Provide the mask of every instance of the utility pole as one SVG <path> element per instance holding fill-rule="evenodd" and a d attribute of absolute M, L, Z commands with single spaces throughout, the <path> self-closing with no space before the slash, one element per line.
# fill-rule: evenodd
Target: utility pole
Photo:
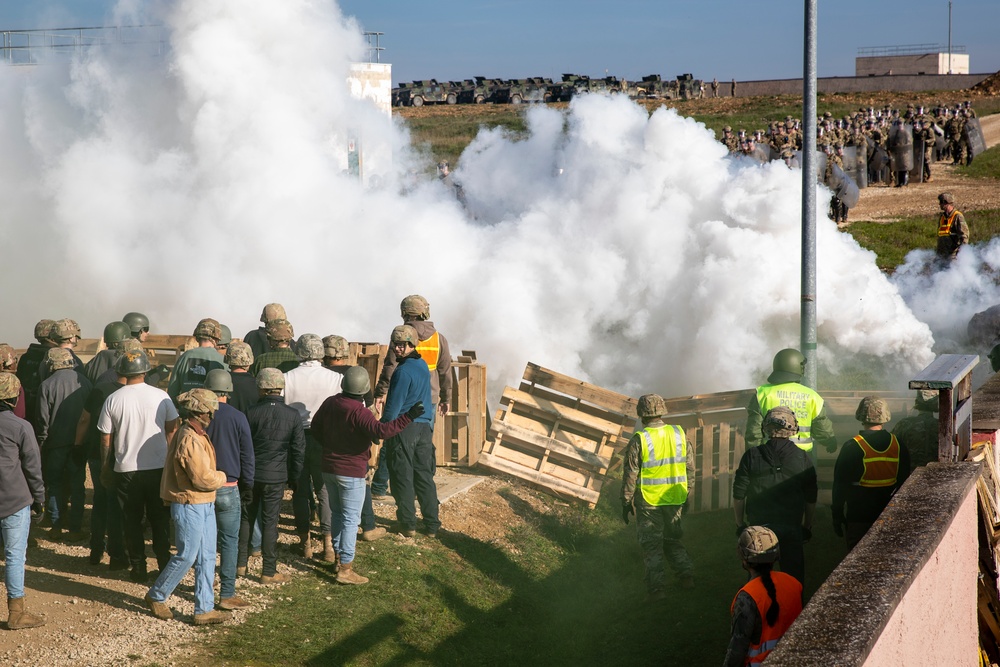
<path fill-rule="evenodd" d="M 801 351 L 806 360 L 803 384 L 816 389 L 817 379 L 816 277 L 816 250 L 817 166 L 816 162 L 817 88 L 817 46 L 818 0 L 805 0 L 803 83 L 803 134 L 801 264 L 801 299 L 800 322 Z"/>
<path fill-rule="evenodd" d="M 949 0 L 948 5 L 948 73 L 949 75 L 953 74 L 952 65 L 952 0 Z"/>

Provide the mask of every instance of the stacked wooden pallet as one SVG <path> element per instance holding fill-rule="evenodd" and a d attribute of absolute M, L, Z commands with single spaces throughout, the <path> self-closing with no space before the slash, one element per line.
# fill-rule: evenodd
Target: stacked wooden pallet
<path fill-rule="evenodd" d="M 979 535 L 980 557 L 977 591 L 978 603 L 978 613 L 981 646 L 989 655 L 1000 656 L 1000 509 L 1000 467 L 995 446 L 991 441 L 977 442 L 968 455 L 968 460 L 982 462 L 983 466 L 977 483 L 980 523 Z"/>
<path fill-rule="evenodd" d="M 559 497 L 583 501 L 591 507 L 595 506 L 614 455 L 627 444 L 636 420 L 636 399 L 622 395 L 529 363 L 519 388 L 505 387 L 500 407 L 491 426 L 487 443 L 479 462 L 485 467 L 512 475 Z"/>
<path fill-rule="evenodd" d="M 452 363 L 452 404 L 443 418 L 439 415 L 435 423 L 434 437 L 436 465 L 449 467 L 457 466 L 468 467 L 478 463 L 485 439 L 488 419 L 486 396 L 486 367 L 477 361 L 475 351 L 464 351 Z"/>

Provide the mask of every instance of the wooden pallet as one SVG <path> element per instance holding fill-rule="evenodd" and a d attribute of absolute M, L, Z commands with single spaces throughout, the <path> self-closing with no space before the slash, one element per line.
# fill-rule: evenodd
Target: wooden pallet
<path fill-rule="evenodd" d="M 435 422 L 434 437 L 436 465 L 448 467 L 469 467 L 478 463 L 486 437 L 488 411 L 486 397 L 486 367 L 477 362 L 475 351 L 462 351 L 461 355 L 452 362 L 452 405 L 444 416 L 439 415 Z"/>
<path fill-rule="evenodd" d="M 597 504 L 604 479 L 610 469 L 613 456 L 627 444 L 636 420 L 636 400 L 631 398 L 529 363 L 520 386 L 505 388 L 480 463 L 485 467 L 512 475 L 558 497 L 585 502 L 592 508 Z"/>

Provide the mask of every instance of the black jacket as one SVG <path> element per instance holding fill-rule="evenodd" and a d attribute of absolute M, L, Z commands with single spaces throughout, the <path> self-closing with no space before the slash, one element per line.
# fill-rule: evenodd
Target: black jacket
<path fill-rule="evenodd" d="M 284 404 L 283 396 L 263 396 L 255 405 L 248 409 L 246 415 L 249 422 L 255 457 L 255 483 L 279 483 L 294 482 L 302 472 L 305 460 L 305 441 L 304 432 L 298 411 Z"/>
<path fill-rule="evenodd" d="M 734 479 L 733 496 L 736 500 L 746 500 L 746 515 L 751 525 L 774 524 L 797 525 L 801 523 L 806 504 L 816 503 L 818 490 L 816 470 L 809 455 L 789 439 L 781 438 L 770 438 L 764 445 L 747 449 L 741 460 Z"/>
<path fill-rule="evenodd" d="M 248 412 L 249 408 L 256 404 L 259 398 L 259 394 L 254 376 L 249 373 L 237 373 L 230 370 L 233 386 L 233 391 L 230 395 L 228 403 L 245 414 Z"/>

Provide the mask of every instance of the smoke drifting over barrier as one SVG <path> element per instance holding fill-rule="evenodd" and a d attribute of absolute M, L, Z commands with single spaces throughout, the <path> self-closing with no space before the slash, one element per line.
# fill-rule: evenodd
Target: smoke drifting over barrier
<path fill-rule="evenodd" d="M 23 345 L 36 319 L 70 316 L 82 323 L 85 336 L 97 336 L 105 323 L 132 309 L 149 313 L 155 332 L 187 333 L 201 317 L 214 316 L 240 334 L 253 327 L 264 302 L 283 302 L 297 332 L 337 333 L 355 340 L 383 340 L 398 319 L 397 303 L 408 293 L 421 293 L 431 301 L 433 318 L 456 350 L 476 349 L 495 385 L 516 382 L 528 360 L 635 395 L 650 390 L 676 395 L 742 388 L 764 378 L 774 352 L 798 341 L 800 174 L 778 162 L 764 167 L 730 158 L 704 127 L 663 108 L 651 115 L 624 98 L 578 97 L 566 113 L 541 107 L 528 110 L 528 136 L 518 141 L 497 130 L 484 130 L 461 158 L 457 176 L 464 186 L 468 211 L 437 181 L 413 185 L 412 170 L 427 164 L 408 145 L 406 128 L 346 93 L 347 64 L 363 54 L 357 27 L 333 5 L 316 2 L 247 3 L 230 0 L 185 0 L 149 10 L 167 26 L 171 45 L 164 58 L 129 58 L 127 54 L 92 52 L 69 67 L 0 68 L 2 179 L 6 237 L 3 273 L 8 308 L 0 336 Z M 823 217 L 818 230 L 820 361 L 834 368 L 845 358 L 879 360 L 888 376 L 902 378 L 931 361 L 932 336 L 866 252 Z M 395 147 L 394 173 L 380 174 L 386 186 L 375 192 L 342 175 L 346 142 L 353 131 Z"/>

